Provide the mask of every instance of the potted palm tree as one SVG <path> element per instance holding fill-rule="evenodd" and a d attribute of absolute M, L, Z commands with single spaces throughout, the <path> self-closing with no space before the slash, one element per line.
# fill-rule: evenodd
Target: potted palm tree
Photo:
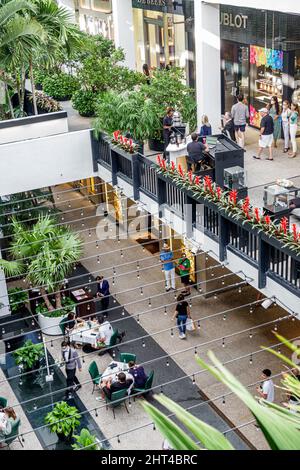
<path fill-rule="evenodd" d="M 33 288 L 39 289 L 40 301 L 38 311 L 38 320 L 43 333 L 50 335 L 58 335 L 62 333 L 58 325 L 67 313 L 74 310 L 74 305 L 66 305 L 67 301 L 61 293 L 65 280 L 73 266 L 79 259 L 82 252 L 82 240 L 67 226 L 60 226 L 56 224 L 54 219 L 47 215 L 42 215 L 30 230 L 21 223 L 13 219 L 12 224 L 12 242 L 9 252 L 10 260 L 0 259 L 0 266 L 8 276 L 24 274 L 26 282 Z"/>

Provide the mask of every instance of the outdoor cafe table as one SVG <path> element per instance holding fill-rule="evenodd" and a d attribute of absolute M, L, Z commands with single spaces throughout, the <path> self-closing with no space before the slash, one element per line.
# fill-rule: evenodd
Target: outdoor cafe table
<path fill-rule="evenodd" d="M 77 343 L 85 344 L 89 344 L 95 347 L 97 347 L 97 338 L 99 337 L 99 333 L 97 323 L 93 322 L 91 322 L 92 327 L 89 327 L 88 322 L 86 322 L 81 326 L 77 326 L 70 334 L 70 341 L 73 341 Z"/>
<path fill-rule="evenodd" d="M 134 384 L 134 378 L 128 371 L 128 364 L 126 363 L 120 362 L 113 360 L 108 366 L 103 373 L 101 377 L 101 380 L 106 380 L 110 378 L 112 378 L 112 382 L 118 381 L 117 376 L 120 372 L 124 372 L 127 380 L 133 380 L 132 384 L 128 389 L 128 394 L 129 394 Z M 115 368 L 111 366 L 116 365 Z"/>

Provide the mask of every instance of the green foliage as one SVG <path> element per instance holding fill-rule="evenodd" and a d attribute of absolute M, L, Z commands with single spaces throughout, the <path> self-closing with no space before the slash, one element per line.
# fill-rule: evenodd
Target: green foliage
<path fill-rule="evenodd" d="M 271 450 L 298 450 L 300 446 L 300 437 L 299 433 L 300 421 L 300 405 L 294 405 L 293 410 L 299 413 L 292 413 L 287 409 L 262 399 L 256 400 L 243 385 L 237 380 L 233 374 L 226 369 L 213 353 L 209 351 L 208 356 L 211 362 L 212 366 L 198 357 L 197 361 L 202 368 L 207 370 L 219 381 L 226 385 L 248 408 L 255 418 L 269 445 Z M 167 397 L 156 396 L 156 400 L 174 414 L 177 418 L 192 435 L 194 440 L 183 430 L 156 408 L 148 403 L 144 402 L 143 406 L 172 447 L 176 450 L 190 450 L 201 449 L 196 445 L 195 440 L 200 441 L 206 450 L 232 450 L 232 445 L 221 433 L 192 415 Z M 285 373 L 282 382 L 284 391 L 295 396 L 300 399 L 300 381 L 292 374 Z M 300 368 L 286 357 L 271 349 L 265 348 L 283 360 L 299 374 Z M 283 337 L 276 335 L 279 340 L 292 351 L 299 355 L 300 349 L 293 345 Z"/>
<path fill-rule="evenodd" d="M 8 294 L 10 307 L 13 314 L 19 311 L 24 305 L 24 304 L 28 302 L 28 292 L 26 291 L 24 292 L 22 288 L 16 287 L 8 290 Z"/>
<path fill-rule="evenodd" d="M 182 69 L 173 68 L 169 71 L 165 70 L 159 70 L 155 71 L 151 80 L 150 85 L 144 83 L 137 89 L 121 93 L 113 90 L 108 93 L 104 93 L 100 98 L 96 110 L 97 119 L 95 120 L 94 127 L 97 133 L 103 131 L 112 134 L 113 131 L 119 130 L 123 133 L 131 132 L 130 133 L 136 141 L 143 141 L 150 138 L 160 138 L 162 127 L 162 118 L 164 117 L 167 107 L 171 106 L 177 109 L 182 115 L 184 121 L 190 123 L 190 128 L 195 129 L 197 124 L 196 105 L 194 91 L 186 86 L 183 81 L 184 77 Z"/>
<path fill-rule="evenodd" d="M 95 115 L 95 112 L 97 100 L 97 94 L 89 90 L 85 90 L 81 89 L 82 90 L 78 90 L 73 94 L 72 99 L 72 104 L 74 108 L 78 111 L 81 116 L 90 117 Z"/>
<path fill-rule="evenodd" d="M 43 89 L 46 94 L 52 97 L 57 100 L 70 100 L 73 94 L 79 87 L 79 82 L 77 78 L 72 75 L 62 72 L 61 73 L 52 75 L 44 78 L 43 83 Z"/>
<path fill-rule="evenodd" d="M 80 431 L 80 435 L 74 435 L 73 437 L 76 441 L 77 442 L 72 445 L 73 450 L 87 450 L 96 451 L 101 449 L 100 445 L 97 442 L 97 438 L 93 435 L 92 435 L 88 429 L 84 428 Z"/>
<path fill-rule="evenodd" d="M 61 111 L 63 109 L 62 108 L 58 101 L 48 96 L 42 91 L 36 91 L 35 93 L 37 105 L 40 110 L 45 112 L 46 113 Z M 33 97 L 32 95 L 29 97 L 30 101 L 33 101 Z"/>
<path fill-rule="evenodd" d="M 45 423 L 49 426 L 50 432 L 65 435 L 63 436 L 68 437 L 72 435 L 75 429 L 79 426 L 80 422 L 80 415 L 76 407 L 70 406 L 65 402 L 63 401 L 58 403 L 54 406 L 53 410 L 46 415 L 44 419 Z"/>
<path fill-rule="evenodd" d="M 35 366 L 38 361 L 44 356 L 44 347 L 42 343 L 34 344 L 31 340 L 27 340 L 21 348 L 19 348 L 12 353 L 14 358 L 17 365 L 23 365 L 24 370 L 28 370 Z"/>
<path fill-rule="evenodd" d="M 41 314 L 44 316 L 53 318 L 57 318 L 63 316 L 67 316 L 74 308 L 76 304 L 75 300 L 74 302 L 70 297 L 62 297 L 61 303 L 63 308 L 59 309 L 55 309 L 55 311 L 49 311 L 46 305 L 42 302 L 37 305 L 36 309 L 36 313 Z M 52 304 L 54 308 L 56 307 Z"/>

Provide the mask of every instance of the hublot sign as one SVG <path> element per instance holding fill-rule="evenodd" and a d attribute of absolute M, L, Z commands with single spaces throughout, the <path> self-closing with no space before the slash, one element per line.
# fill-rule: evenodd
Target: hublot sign
<path fill-rule="evenodd" d="M 247 27 L 248 16 L 246 15 L 239 14 L 233 15 L 235 14 L 225 12 L 221 12 L 220 19 L 220 24 L 224 26 L 227 26 L 237 28 L 241 28 L 246 29 Z"/>

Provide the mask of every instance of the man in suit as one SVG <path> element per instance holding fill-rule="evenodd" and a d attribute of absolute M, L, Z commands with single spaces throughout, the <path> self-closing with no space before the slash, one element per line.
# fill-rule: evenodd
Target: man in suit
<path fill-rule="evenodd" d="M 101 301 L 101 308 L 104 315 L 105 316 L 107 316 L 107 310 L 109 306 L 110 298 L 110 290 L 109 281 L 105 280 L 103 276 L 97 276 L 96 280 L 97 282 L 97 291 L 96 295 Z"/>

